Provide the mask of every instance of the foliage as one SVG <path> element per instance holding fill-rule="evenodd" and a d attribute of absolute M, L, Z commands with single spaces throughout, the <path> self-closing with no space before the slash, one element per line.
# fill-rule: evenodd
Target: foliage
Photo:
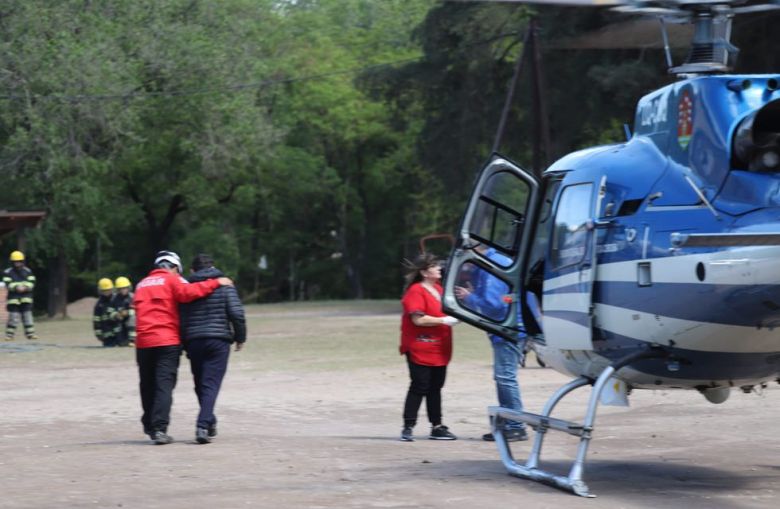
<path fill-rule="evenodd" d="M 606 20 L 603 11 L 547 9 L 536 12 L 521 4 L 442 2 L 434 0 L 75 0 L 0 1 L 0 175 L 0 209 L 46 209 L 47 219 L 30 237 L 28 252 L 53 312 L 64 310 L 64 295 L 74 299 L 92 291 L 96 277 L 128 275 L 136 282 L 148 271 L 153 254 L 162 247 L 179 251 L 186 262 L 199 251 L 213 254 L 224 271 L 236 279 L 244 297 L 263 301 L 330 298 L 397 297 L 400 290 L 400 259 L 414 255 L 420 236 L 454 231 L 476 170 L 490 153 L 509 84 L 531 15 L 537 14 L 542 28 L 545 92 L 553 144 L 551 158 L 576 148 L 622 137 L 621 123 L 631 122 L 635 98 L 663 81 L 660 54 L 630 50 L 607 52 L 554 48 L 552 42 L 600 26 Z M 524 165 L 531 161 L 531 94 L 526 66 L 511 110 L 501 151 Z M 13 243 L 5 238 L 0 249 L 9 252 Z"/>

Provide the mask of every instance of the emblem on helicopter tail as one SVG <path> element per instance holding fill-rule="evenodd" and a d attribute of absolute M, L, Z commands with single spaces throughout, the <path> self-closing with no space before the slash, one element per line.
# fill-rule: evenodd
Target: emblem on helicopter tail
<path fill-rule="evenodd" d="M 678 105 L 678 122 L 677 126 L 678 142 L 681 148 L 685 151 L 690 141 L 693 128 L 692 122 L 693 108 L 693 103 L 689 89 L 682 92 Z"/>

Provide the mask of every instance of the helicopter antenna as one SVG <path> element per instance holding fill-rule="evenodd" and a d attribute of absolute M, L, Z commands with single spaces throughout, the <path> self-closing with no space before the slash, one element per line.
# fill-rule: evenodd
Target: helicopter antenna
<path fill-rule="evenodd" d="M 668 32 L 663 17 L 658 17 L 661 28 L 664 46 L 664 49 L 668 68 L 672 68 L 673 64 L 669 42 Z"/>
<path fill-rule="evenodd" d="M 516 62 L 514 70 L 508 89 L 498 126 L 493 145 L 492 152 L 498 152 L 500 147 L 510 110 L 518 80 L 522 72 L 523 65 L 526 58 L 526 52 L 533 33 L 529 26 L 524 37 L 521 51 Z"/>
<path fill-rule="evenodd" d="M 547 116 L 546 105 L 543 92 L 542 57 L 538 40 L 539 24 L 536 17 L 531 17 L 523 41 L 522 49 L 516 62 L 512 78 L 509 85 L 494 141 L 492 150 L 493 154 L 499 151 L 517 84 L 525 63 L 530 63 L 531 67 L 532 88 L 533 132 L 533 164 L 532 171 L 539 176 L 547 164 L 551 146 Z"/>

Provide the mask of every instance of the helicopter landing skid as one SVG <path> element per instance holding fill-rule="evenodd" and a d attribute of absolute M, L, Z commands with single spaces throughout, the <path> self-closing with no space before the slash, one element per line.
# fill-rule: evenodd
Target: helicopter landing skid
<path fill-rule="evenodd" d="M 621 368 L 641 359 L 665 357 L 666 353 L 658 348 L 635 353 L 617 361 L 603 370 L 595 381 L 585 377 L 580 377 L 571 381 L 557 390 L 546 403 L 541 414 L 512 410 L 500 407 L 488 407 L 493 434 L 502 461 L 511 475 L 544 483 L 583 497 L 593 497 L 583 479 L 585 461 L 594 426 L 596 412 L 602 391 L 613 374 Z M 580 442 L 575 460 L 567 476 L 556 475 L 539 468 L 539 464 L 544 437 L 548 430 L 558 430 L 580 438 Z M 507 421 L 523 422 L 533 427 L 536 432 L 531 452 L 524 466 L 514 460 L 508 444 L 501 431 Z M 575 422 L 549 417 L 554 408 L 566 395 L 579 388 L 593 383 L 593 389 L 590 396 L 586 413 L 583 423 Z"/>

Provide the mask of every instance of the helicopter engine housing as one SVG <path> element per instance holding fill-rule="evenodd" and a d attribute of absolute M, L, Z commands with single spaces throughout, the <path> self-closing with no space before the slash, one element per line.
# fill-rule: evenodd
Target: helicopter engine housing
<path fill-rule="evenodd" d="M 733 167 L 756 172 L 780 172 L 780 100 L 774 100 L 746 116 L 739 124 L 735 131 L 733 145 Z"/>

